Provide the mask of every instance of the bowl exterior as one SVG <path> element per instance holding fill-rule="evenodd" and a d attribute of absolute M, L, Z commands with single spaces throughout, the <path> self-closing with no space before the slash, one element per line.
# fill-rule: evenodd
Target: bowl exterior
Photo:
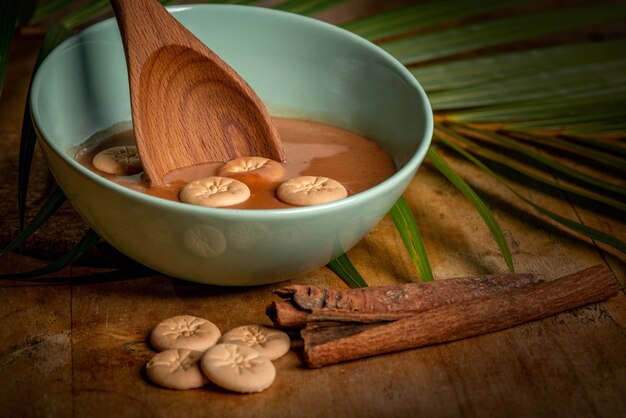
<path fill-rule="evenodd" d="M 66 163 L 42 141 L 42 146 L 56 180 L 82 218 L 104 239 L 127 256 L 157 271 L 180 278 L 209 284 L 238 286 L 264 284 L 287 279 L 310 271 L 324 265 L 353 246 L 384 216 L 403 190 L 401 185 L 383 197 L 374 197 L 358 204 L 315 208 L 310 211 L 300 211 L 272 217 L 239 216 L 226 210 L 217 210 L 211 213 L 200 211 L 182 211 L 172 205 L 156 205 L 151 202 L 123 195 L 80 173 Z"/>
<path fill-rule="evenodd" d="M 399 168 L 398 173 L 370 190 L 331 204 L 285 210 L 241 210 L 202 208 L 159 199 L 126 189 L 102 178 L 76 163 L 73 158 L 77 147 L 95 133 L 130 118 L 128 87 L 122 48 L 114 21 L 105 21 L 68 40 L 52 53 L 42 65 L 34 81 L 31 96 L 31 108 L 42 148 L 55 178 L 79 214 L 104 239 L 124 254 L 149 267 L 166 274 L 193 281 L 219 285 L 256 285 L 284 280 L 318 268 L 352 247 L 385 215 L 409 183 L 426 153 L 432 129 L 432 116 L 424 93 L 408 71 L 376 47 L 346 32 L 320 22 L 285 13 L 250 7 L 197 5 L 170 9 L 172 13 L 239 72 L 259 94 L 274 115 L 318 120 L 356 131 L 374 139 L 390 152 Z M 249 28 L 233 36 L 232 26 Z"/>

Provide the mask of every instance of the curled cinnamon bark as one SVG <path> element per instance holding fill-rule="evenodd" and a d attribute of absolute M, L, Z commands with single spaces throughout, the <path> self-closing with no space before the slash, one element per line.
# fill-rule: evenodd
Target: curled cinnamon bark
<path fill-rule="evenodd" d="M 288 328 L 301 328 L 306 326 L 310 314 L 298 308 L 288 301 L 277 301 L 279 302 L 274 302 L 267 307 L 266 313 L 276 326 Z"/>
<path fill-rule="evenodd" d="M 413 283 L 391 286 L 383 286 L 357 289 L 341 290 L 326 289 L 313 286 L 294 285 L 274 291 L 289 302 L 276 302 L 268 310 L 268 314 L 276 326 L 289 327 L 304 327 L 309 321 L 341 321 L 364 322 L 393 321 L 440 306 L 486 297 L 529 286 L 541 282 L 536 276 L 529 274 L 513 274 L 509 273 L 476 277 L 460 277 L 426 283 Z"/>
<path fill-rule="evenodd" d="M 542 318 L 584 305 L 601 301 L 617 294 L 618 290 L 617 280 L 606 266 L 600 265 L 551 281 L 484 298 L 445 305 L 392 322 L 368 324 L 309 322 L 301 334 L 304 340 L 304 353 L 307 364 L 311 367 L 318 367 L 369 356 L 425 346 L 479 335 L 507 328 L 530 321 Z"/>

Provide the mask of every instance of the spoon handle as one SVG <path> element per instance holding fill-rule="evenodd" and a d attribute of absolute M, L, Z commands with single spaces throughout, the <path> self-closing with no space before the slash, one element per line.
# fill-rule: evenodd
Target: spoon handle
<path fill-rule="evenodd" d="M 153 52 L 166 45 L 177 44 L 189 47 L 197 47 L 190 44 L 189 34 L 179 22 L 156 0 L 110 0 L 118 24 L 125 48 L 126 56 L 129 65 L 142 65 Z M 128 54 L 129 50 L 133 53 Z"/>
<path fill-rule="evenodd" d="M 175 169 L 210 162 L 226 161 L 244 155 L 261 156 L 280 161 L 284 160 L 284 152 L 277 132 L 264 105 L 247 83 L 229 66 L 180 23 L 156 0 L 110 0 L 117 19 L 125 51 L 129 82 L 131 109 L 135 138 L 144 170 L 154 185 L 163 185 L 167 174 Z"/>

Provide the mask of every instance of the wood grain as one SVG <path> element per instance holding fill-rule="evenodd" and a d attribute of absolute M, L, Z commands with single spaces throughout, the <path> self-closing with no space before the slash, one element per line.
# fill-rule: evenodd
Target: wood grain
<path fill-rule="evenodd" d="M 0 407 L 7 416 L 73 415 L 78 416 L 184 417 L 205 416 L 209 411 L 217 416 L 328 417 L 362 416 L 367 417 L 444 416 L 482 417 L 488 410 L 493 416 L 528 417 L 548 415 L 556 417 L 617 417 L 626 405 L 620 394 L 626 365 L 624 324 L 610 309 L 625 312 L 626 299 L 622 294 L 608 302 L 592 305 L 511 329 L 462 341 L 360 360 L 317 370 L 303 369 L 300 343 L 294 339 L 291 352 L 276 362 L 277 380 L 271 388 L 260 394 L 243 396 L 222 391 L 212 386 L 197 390 L 179 392 L 157 388 L 146 379 L 143 369 L 154 352 L 147 342 L 150 329 L 162 319 L 183 312 L 210 318 L 223 330 L 249 323 L 263 323 L 263 307 L 275 298 L 271 291 L 284 284 L 248 289 L 222 289 L 185 282 L 154 274 L 135 277 L 121 271 L 114 275 L 91 268 L 74 267 L 58 274 L 73 283 L 56 285 L 0 283 L 2 301 L 13 300 L 11 304 L 0 304 L 0 373 L 7 396 L 0 396 Z M 71 345 L 61 352 L 72 352 L 69 362 L 46 377 L 41 372 L 54 352 L 52 347 L 38 345 L 39 354 L 27 356 L 28 350 L 22 351 L 38 335 L 53 336 L 65 332 Z M 290 283 L 342 288 L 342 283 L 324 268 Z M 27 269 L 42 262 L 12 255 L 8 262 L 14 270 Z M 10 356 L 16 357 L 25 352 L 21 362 L 8 362 Z M 367 260 L 355 259 L 366 272 Z"/>
<path fill-rule="evenodd" d="M 291 352 L 276 362 L 278 379 L 268 391 L 257 395 L 233 395 L 210 386 L 199 390 L 176 392 L 157 388 L 146 379 L 142 369 L 154 352 L 146 342 L 150 330 L 161 318 L 184 313 L 202 315 L 215 321 L 222 330 L 249 323 L 264 323 L 264 307 L 275 299 L 272 286 L 243 289 L 222 289 L 182 282 L 163 275 L 127 268 L 116 270 L 123 257 L 104 244 L 80 262 L 103 262 L 109 269 L 73 266 L 53 275 L 64 283 L 37 283 L 0 282 L 0 411 L 2 416 L 179 417 L 213 416 L 236 417 L 485 417 L 620 417 L 626 409 L 626 332 L 626 298 L 622 292 L 610 300 L 498 332 L 460 341 L 364 359 L 317 370 L 303 368 L 302 343 L 294 340 Z M 468 180 L 495 213 L 510 245 L 517 271 L 537 274 L 550 280 L 605 261 L 623 284 L 626 279 L 626 264 L 624 256 L 573 234 L 529 212 L 521 203 L 479 170 L 449 154 L 446 158 Z M 422 166 L 405 195 L 419 223 L 436 278 L 506 272 L 506 267 L 484 223 L 470 205 L 448 181 L 427 164 Z M 30 73 L 41 38 L 15 37 L 5 86 L 0 102 L 0 140 L 5 148 L 0 157 L 0 243 L 5 244 L 17 233 L 17 161 L 21 121 Z M 386 218 L 348 254 L 370 285 L 393 285 L 417 280 L 416 273 L 390 218 Z M 0 260 L 0 273 L 27 271 L 46 264 L 45 260 L 64 254 L 84 234 L 85 226 L 70 206 L 66 206 L 26 244 L 23 252 L 37 258 L 14 254 Z M 613 233 L 625 240 L 624 221 L 594 214 L 524 184 L 516 184 L 517 191 L 556 212 L 599 226 L 608 225 Z M 53 181 L 39 152 L 33 165 L 29 217 L 45 198 Z M 345 285 L 324 267 L 288 283 L 345 289 Z M 372 8 L 389 2 L 365 1 Z M 357 10 L 359 2 L 349 2 L 345 5 Z"/>
<path fill-rule="evenodd" d="M 165 175 L 175 169 L 203 163 L 226 161 L 243 156 L 259 156 L 281 161 L 286 160 L 281 141 L 264 105 L 247 83 L 230 67 L 177 21 L 155 0 L 111 0 L 124 44 L 129 76 L 133 127 L 144 170 L 154 185 L 162 185 Z"/>

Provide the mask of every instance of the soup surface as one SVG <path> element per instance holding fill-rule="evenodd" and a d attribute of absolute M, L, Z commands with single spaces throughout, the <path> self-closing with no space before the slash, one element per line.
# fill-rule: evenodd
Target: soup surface
<path fill-rule="evenodd" d="M 230 175 L 250 187 L 251 196 L 245 202 L 228 207 L 240 209 L 273 209 L 294 207 L 279 200 L 274 192 L 283 181 L 300 176 L 321 176 L 333 179 L 341 183 L 347 190 L 349 195 L 361 192 L 378 184 L 395 173 L 396 168 L 390 156 L 378 145 L 362 136 L 340 128 L 315 122 L 294 119 L 272 118 L 281 138 L 287 159 L 282 164 L 285 170 L 285 177 L 279 181 L 269 181 L 250 174 L 242 173 Z M 217 175 L 224 163 L 214 163 L 184 168 L 168 174 L 166 178 L 166 185 L 155 187 L 141 174 L 130 176 L 117 176 L 100 171 L 92 165 L 93 157 L 99 152 L 110 147 L 135 144 L 132 129 L 106 137 L 96 142 L 89 140 L 77 151 L 76 158 L 79 163 L 102 176 L 123 186 L 158 197 L 180 202 L 179 195 L 180 191 L 187 183 L 200 178 Z"/>

